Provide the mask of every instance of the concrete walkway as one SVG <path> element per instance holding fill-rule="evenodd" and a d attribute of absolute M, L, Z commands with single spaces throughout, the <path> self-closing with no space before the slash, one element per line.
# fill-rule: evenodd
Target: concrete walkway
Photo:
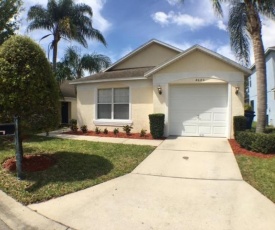
<path fill-rule="evenodd" d="M 160 230 L 165 229 L 178 230 L 176 229 L 217 230 L 225 229 L 232 230 L 275 230 L 275 205 L 256 190 L 243 181 L 232 152 L 226 139 L 216 138 L 195 138 L 171 137 L 163 142 L 155 151 L 130 174 L 84 190 L 42 203 L 30 205 L 29 208 L 44 216 L 61 224 L 75 229 L 120 230 L 127 229 L 143 230 L 155 229 Z"/>

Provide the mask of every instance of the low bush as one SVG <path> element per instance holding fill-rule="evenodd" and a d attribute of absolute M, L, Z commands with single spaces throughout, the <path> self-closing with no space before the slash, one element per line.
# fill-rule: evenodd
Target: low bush
<path fill-rule="evenodd" d="M 97 126 L 95 129 L 95 133 L 98 134 L 102 133 L 101 132 L 101 131 Z"/>
<path fill-rule="evenodd" d="M 275 128 L 273 127 L 266 127 L 264 131 L 264 133 L 268 133 L 266 134 L 273 133 L 274 135 L 275 131 Z"/>
<path fill-rule="evenodd" d="M 236 136 L 236 140 L 243 148 L 254 151 L 254 152 L 258 152 L 266 154 L 269 153 L 274 153 L 275 151 L 275 134 L 267 134 L 261 133 L 247 132 L 241 131 L 243 132 L 238 132 Z"/>
<path fill-rule="evenodd" d="M 164 133 L 164 123 L 165 115 L 160 113 L 156 113 L 158 114 L 149 114 L 150 126 L 150 132 L 154 139 L 163 137 Z"/>
<path fill-rule="evenodd" d="M 103 132 L 104 134 L 108 134 L 108 129 L 106 127 Z"/>
<path fill-rule="evenodd" d="M 133 130 L 133 127 L 128 125 L 124 126 L 123 127 L 123 131 L 125 131 L 127 135 L 130 135 L 131 131 L 132 128 Z"/>
<path fill-rule="evenodd" d="M 251 147 L 252 151 L 259 152 L 267 154 L 268 153 L 274 153 L 275 151 L 275 135 L 273 134 L 267 134 L 257 133 L 256 136 L 256 140 L 252 143 Z"/>
<path fill-rule="evenodd" d="M 235 136 L 236 141 L 240 144 L 240 146 L 248 150 L 251 150 L 252 143 L 255 142 L 257 134 L 253 132 L 245 131 L 239 131 Z"/>
<path fill-rule="evenodd" d="M 82 127 L 80 128 L 83 133 L 87 133 L 88 132 L 87 125 L 82 125 L 84 126 L 80 126 Z"/>
<path fill-rule="evenodd" d="M 77 124 L 77 120 L 75 119 L 71 119 L 70 122 L 70 127 L 71 131 L 76 132 L 77 132 L 78 129 Z"/>
<path fill-rule="evenodd" d="M 236 139 L 237 132 L 238 133 L 240 131 L 244 131 L 246 130 L 246 126 L 247 120 L 245 116 L 234 116 L 233 119 L 234 135 Z"/>
<path fill-rule="evenodd" d="M 113 132 L 116 136 L 117 134 L 118 136 L 119 130 L 118 128 L 114 128 Z"/>
<path fill-rule="evenodd" d="M 143 129 L 142 129 L 140 133 L 140 137 L 145 137 L 146 135 L 147 130 Z"/>

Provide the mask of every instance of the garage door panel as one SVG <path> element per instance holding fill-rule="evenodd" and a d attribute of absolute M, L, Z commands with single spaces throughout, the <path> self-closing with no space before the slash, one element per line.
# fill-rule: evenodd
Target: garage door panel
<path fill-rule="evenodd" d="M 216 136 L 225 137 L 227 129 L 227 84 L 215 84 L 187 85 L 181 84 L 183 85 L 174 85 L 170 86 L 169 117 L 169 132 L 171 135 L 194 136 Z"/>
<path fill-rule="evenodd" d="M 218 121 L 225 122 L 226 120 L 226 112 L 220 112 L 218 113 L 213 113 L 213 121 L 215 121 L 220 122 Z"/>

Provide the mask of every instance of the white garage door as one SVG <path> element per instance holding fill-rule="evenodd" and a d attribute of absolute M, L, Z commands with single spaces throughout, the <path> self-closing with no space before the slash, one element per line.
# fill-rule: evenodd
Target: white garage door
<path fill-rule="evenodd" d="M 188 84 L 170 85 L 169 116 L 169 135 L 192 136 L 201 136 L 226 137 L 227 127 L 227 111 L 228 101 L 227 84 L 202 84 L 198 85 Z"/>

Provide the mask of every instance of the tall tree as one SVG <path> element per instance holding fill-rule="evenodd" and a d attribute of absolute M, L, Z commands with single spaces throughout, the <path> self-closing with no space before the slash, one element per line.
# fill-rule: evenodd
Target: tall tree
<path fill-rule="evenodd" d="M 18 28 L 18 20 L 17 22 L 18 13 L 20 12 L 20 8 L 22 4 L 22 1 L 20 0 L 1 0 L 0 3 L 0 16 L 1 14 L 0 21 L 0 45 L 12 35 L 14 35 L 15 32 Z"/>
<path fill-rule="evenodd" d="M 220 3 L 228 3 L 230 8 L 229 13 L 228 31 L 229 31 L 231 47 L 239 61 L 246 65 L 249 65 L 249 49 L 251 41 L 253 47 L 256 71 L 257 79 L 257 123 L 256 132 L 264 132 L 266 121 L 267 100 L 266 73 L 266 69 L 263 43 L 262 38 L 262 27 L 260 15 L 263 15 L 272 19 L 275 19 L 275 1 L 273 0 L 212 0 L 214 10 L 215 10 L 218 15 L 223 16 L 223 11 Z"/>
<path fill-rule="evenodd" d="M 66 50 L 64 58 L 64 65 L 68 67 L 71 71 L 71 75 L 74 79 L 78 79 L 82 77 L 84 77 L 84 72 L 85 70 L 89 72 L 90 74 L 92 73 L 96 73 L 109 66 L 110 66 L 111 62 L 110 58 L 104 55 L 100 54 L 92 53 L 94 54 L 86 54 L 82 56 L 79 50 L 75 47 L 70 47 Z"/>
<path fill-rule="evenodd" d="M 74 0 L 48 0 L 47 9 L 40 5 L 36 5 L 31 7 L 28 13 L 28 19 L 30 22 L 28 29 L 30 31 L 38 29 L 45 29 L 51 32 L 50 33 L 41 38 L 43 39 L 52 35 L 53 39 L 51 43 L 51 47 L 53 50 L 53 70 L 56 71 L 56 63 L 57 57 L 58 43 L 60 40 L 62 38 L 75 41 L 86 47 L 88 46 L 86 39 L 94 39 L 100 42 L 106 46 L 106 42 L 102 34 L 92 26 L 92 19 L 93 13 L 91 7 L 85 4 L 75 4 Z"/>

